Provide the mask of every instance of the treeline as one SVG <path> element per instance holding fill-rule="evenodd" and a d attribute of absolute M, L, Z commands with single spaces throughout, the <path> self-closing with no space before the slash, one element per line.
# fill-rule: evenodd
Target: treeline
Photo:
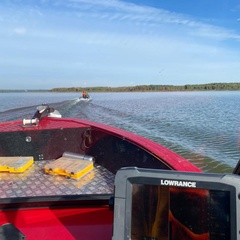
<path fill-rule="evenodd" d="M 117 87 L 88 87 L 82 88 L 82 87 L 60 88 L 55 88 L 49 91 L 54 92 L 80 92 L 84 91 L 91 92 L 149 92 L 180 91 L 219 91 L 228 90 L 232 91 L 236 90 L 240 90 L 240 83 L 210 83 L 208 84 L 197 84 L 191 85 L 189 84 L 181 86 L 171 85 L 139 85 L 135 86 Z"/>
<path fill-rule="evenodd" d="M 43 89 L 26 90 L 21 89 L 17 90 L 7 89 L 0 89 L 0 93 L 16 93 L 31 92 L 35 93 L 42 92 L 48 92 L 50 91 L 45 89 L 41 90 Z"/>

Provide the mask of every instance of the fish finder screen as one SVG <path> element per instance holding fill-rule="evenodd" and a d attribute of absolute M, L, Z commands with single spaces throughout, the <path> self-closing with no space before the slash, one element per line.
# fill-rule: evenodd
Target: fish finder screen
<path fill-rule="evenodd" d="M 230 192 L 228 191 L 201 189 L 180 187 L 138 184 L 132 184 L 131 219 L 131 239 L 144 240 L 217 240 L 230 239 Z"/>

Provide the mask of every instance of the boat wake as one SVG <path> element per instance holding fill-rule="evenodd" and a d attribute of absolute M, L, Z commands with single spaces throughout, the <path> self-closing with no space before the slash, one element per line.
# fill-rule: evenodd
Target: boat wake
<path fill-rule="evenodd" d="M 0 121 L 3 122 L 26 118 L 31 118 L 35 112 L 38 105 L 34 105 L 30 106 L 22 107 L 19 108 L 11 109 L 1 112 L 0 113 Z M 74 113 L 76 113 L 82 107 L 84 107 L 84 102 L 83 102 L 78 98 L 76 98 L 76 99 L 58 102 L 48 104 L 51 108 L 52 107 L 57 110 L 61 113 L 63 117 L 74 117 Z"/>

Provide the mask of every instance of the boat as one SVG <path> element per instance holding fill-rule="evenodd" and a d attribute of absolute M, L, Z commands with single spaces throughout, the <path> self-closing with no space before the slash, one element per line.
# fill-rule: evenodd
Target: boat
<path fill-rule="evenodd" d="M 116 175 L 125 168 L 131 167 L 142 169 L 152 169 L 169 172 L 189 172 L 199 174 L 203 174 L 200 169 L 182 157 L 157 143 L 136 134 L 111 126 L 86 120 L 74 118 L 63 118 L 60 113 L 47 105 L 43 105 L 38 107 L 32 118 L 0 123 L 0 239 L 25 239 L 29 240 L 48 239 L 112 239 L 114 222 L 116 217 L 114 206 L 114 192 Z"/>
<path fill-rule="evenodd" d="M 88 102 L 92 100 L 91 96 L 87 96 L 89 97 L 79 97 L 80 102 L 81 101 Z"/>
<path fill-rule="evenodd" d="M 88 94 L 90 93 L 88 93 L 84 91 L 83 90 L 82 95 L 83 96 L 79 97 L 79 100 L 87 102 L 92 100 L 91 96 Z"/>

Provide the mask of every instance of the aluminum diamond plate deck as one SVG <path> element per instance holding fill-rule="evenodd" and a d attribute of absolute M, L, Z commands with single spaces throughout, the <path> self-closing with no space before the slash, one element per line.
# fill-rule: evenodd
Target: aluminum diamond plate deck
<path fill-rule="evenodd" d="M 44 166 L 54 160 L 49 160 L 47 161 L 37 161 L 27 170 L 23 173 L 0 173 L 0 199 L 5 198 L 23 197 L 42 196 L 70 195 L 93 194 L 108 194 L 113 193 L 114 185 L 114 181 L 115 175 L 106 169 L 101 166 L 97 165 L 86 175 L 78 180 L 74 179 L 67 178 L 63 176 L 55 175 L 51 175 L 44 172 Z"/>

